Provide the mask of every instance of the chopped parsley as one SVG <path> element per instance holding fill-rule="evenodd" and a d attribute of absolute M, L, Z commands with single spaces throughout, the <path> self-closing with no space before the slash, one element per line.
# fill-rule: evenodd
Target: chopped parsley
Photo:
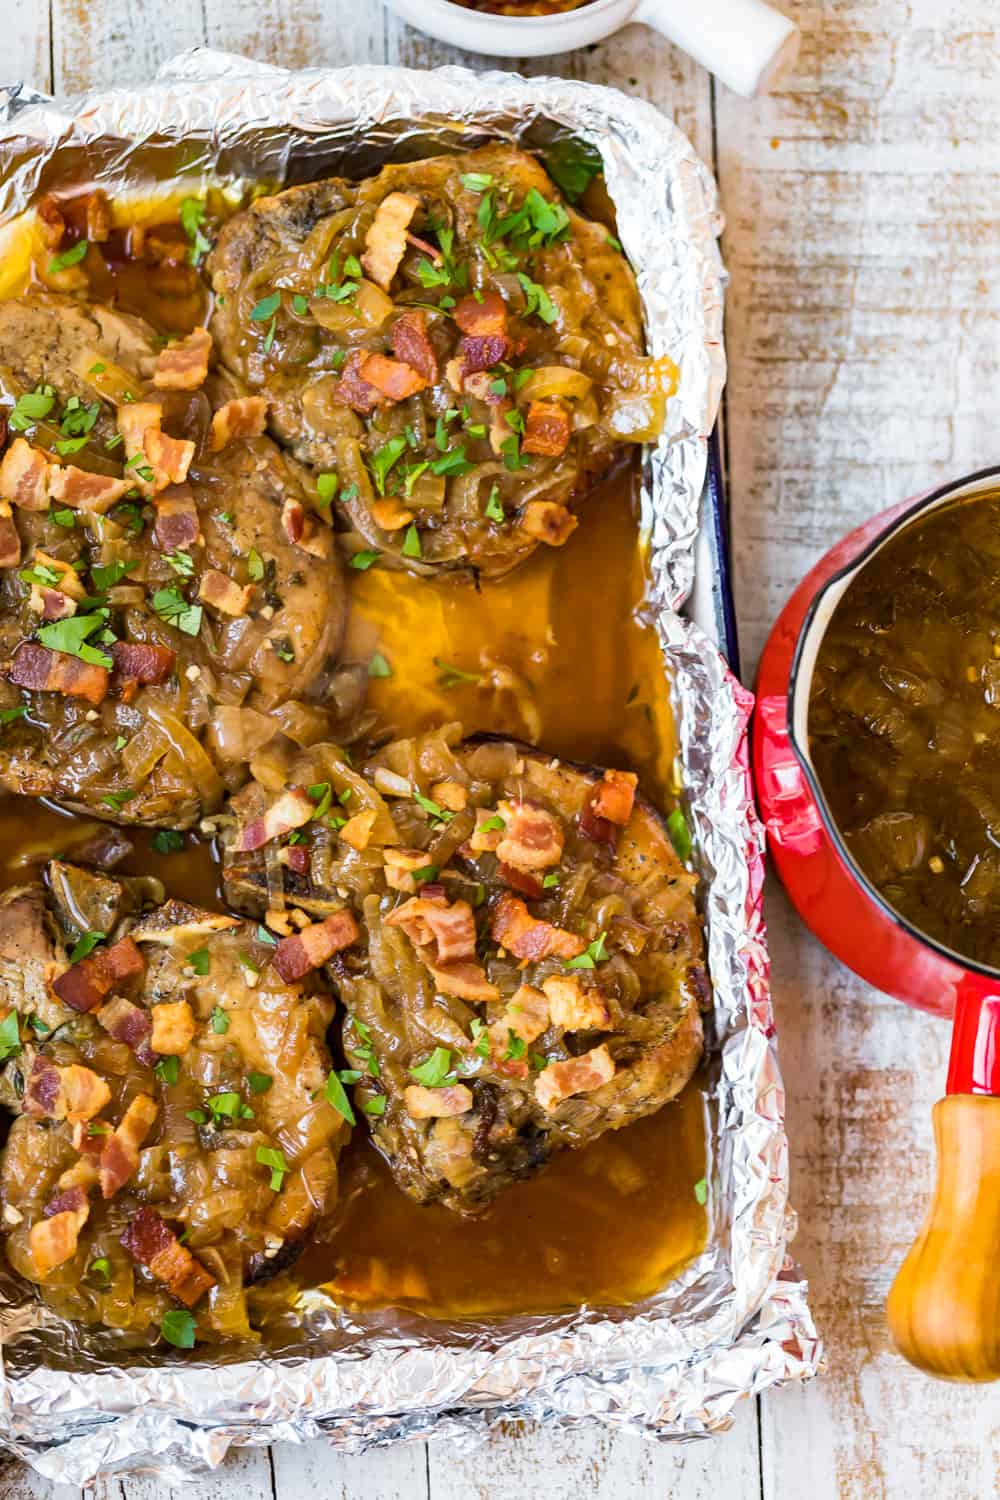
<path fill-rule="evenodd" d="M 490 1054 L 490 1043 L 486 1023 L 478 1018 L 474 1018 L 469 1025 L 474 1044 L 474 1051 L 480 1057 L 486 1059 Z"/>
<path fill-rule="evenodd" d="M 81 239 L 69 249 L 51 258 L 48 265 L 47 272 L 51 275 L 78 264 L 85 258 L 90 242 L 86 239 Z"/>
<path fill-rule="evenodd" d="M 152 606 L 155 612 L 162 619 L 182 632 L 191 636 L 197 636 L 201 627 L 203 611 L 201 605 L 192 605 L 185 598 L 176 585 L 156 591 L 152 598 Z"/>
<path fill-rule="evenodd" d="M 161 1058 L 154 1068 L 154 1074 L 162 1083 L 168 1086 L 176 1085 L 178 1081 L 180 1063 L 178 1057 L 172 1055 Z"/>
<path fill-rule="evenodd" d="M 504 1060 L 509 1061 L 523 1058 L 527 1050 L 527 1044 L 512 1028 L 508 1028 L 508 1043 Z"/>
<path fill-rule="evenodd" d="M 165 1340 L 176 1347 L 184 1349 L 194 1348 L 195 1342 L 195 1318 L 189 1310 L 173 1308 L 165 1313 L 160 1324 L 160 1331 Z"/>
<path fill-rule="evenodd" d="M 389 440 L 371 456 L 370 462 L 379 494 L 384 496 L 387 479 L 392 468 L 405 451 L 407 445 L 405 436 L 398 436 Z"/>
<path fill-rule="evenodd" d="M 210 1022 L 212 1031 L 216 1034 L 224 1034 L 228 1031 L 230 1024 L 228 1015 L 217 1004 L 213 1009 L 210 1016 Z"/>
<path fill-rule="evenodd" d="M 603 172 L 603 161 L 597 147 L 576 137 L 567 137 L 555 142 L 544 154 L 543 161 L 549 175 L 570 202 L 574 203 L 582 196 L 592 179 Z"/>
<path fill-rule="evenodd" d="M 432 473 L 438 476 L 457 476 L 469 472 L 475 465 L 466 458 L 466 450 L 464 444 L 445 452 L 440 458 L 433 461 L 430 466 Z"/>
<path fill-rule="evenodd" d="M 189 242 L 188 259 L 192 265 L 197 266 L 202 258 L 211 248 L 211 243 L 202 232 L 207 207 L 203 201 L 193 197 L 188 197 L 181 201 L 179 212 L 181 225 Z"/>
<path fill-rule="evenodd" d="M 96 565 L 91 568 L 91 577 L 96 588 L 102 592 L 116 585 L 129 572 L 139 565 L 137 559 L 122 561 L 115 561 L 107 565 Z"/>
<path fill-rule="evenodd" d="M 495 814 L 479 825 L 479 832 L 499 831 L 505 829 L 506 825 L 503 817 L 498 814 Z"/>
<path fill-rule="evenodd" d="M 114 810 L 120 812 L 122 808 L 126 803 L 134 798 L 137 794 L 136 789 L 124 789 L 118 792 L 104 794 L 101 800 Z"/>
<path fill-rule="evenodd" d="M 37 1015 L 33 1013 L 27 1017 L 27 1024 L 41 1037 L 48 1035 L 53 1029 Z"/>
<path fill-rule="evenodd" d="M 98 1257 L 91 1262 L 87 1269 L 87 1274 L 95 1276 L 107 1283 L 110 1281 L 110 1260 L 106 1257 Z"/>
<path fill-rule="evenodd" d="M 264 925 L 258 924 L 255 935 L 258 942 L 270 946 L 277 946 L 278 940 Z"/>
<path fill-rule="evenodd" d="M 280 1149 L 266 1146 L 257 1146 L 256 1151 L 256 1158 L 257 1162 L 269 1168 L 271 1175 L 269 1184 L 272 1191 L 280 1192 L 284 1178 L 290 1170 L 284 1155 Z"/>
<path fill-rule="evenodd" d="M 72 509 L 65 508 L 50 512 L 50 517 L 54 523 L 65 529 L 69 529 L 76 525 L 76 514 Z"/>
<path fill-rule="evenodd" d="M 184 846 L 184 839 L 182 834 L 174 830 L 166 830 L 160 829 L 154 835 L 152 841 L 152 847 L 157 854 L 165 855 L 182 850 Z"/>
<path fill-rule="evenodd" d="M 252 1071 L 247 1074 L 247 1084 L 252 1094 L 262 1094 L 268 1092 L 273 1084 L 272 1076 L 260 1072 Z"/>
<path fill-rule="evenodd" d="M 164 559 L 177 575 L 184 578 L 193 577 L 195 565 L 193 557 L 187 552 L 179 549 L 164 554 Z"/>
<path fill-rule="evenodd" d="M 24 704 L 13 707 L 0 710 L 0 725 L 4 725 L 26 716 L 27 712 L 27 708 Z"/>
<path fill-rule="evenodd" d="M 415 524 L 411 524 L 408 528 L 403 541 L 402 556 L 418 558 L 422 556 L 422 546 L 419 533 Z"/>
<path fill-rule="evenodd" d="M 309 303 L 307 298 L 299 292 L 292 297 L 292 308 L 296 315 L 301 317 L 307 315 L 309 310 Z"/>
<path fill-rule="evenodd" d="M 366 571 L 378 560 L 379 552 L 372 550 L 363 550 L 351 555 L 349 566 L 357 571 Z"/>
<path fill-rule="evenodd" d="M 465 189 L 480 195 L 493 185 L 494 179 L 492 174 L 476 172 L 460 174 L 460 181 Z"/>
<path fill-rule="evenodd" d="M 543 888 L 548 889 L 556 887 L 560 884 L 561 877 L 559 871 L 553 871 L 546 874 L 543 878 L 542 882 Z"/>
<path fill-rule="evenodd" d="M 677 855 L 683 862 L 689 860 L 692 850 L 692 837 L 684 813 L 680 808 L 675 808 L 669 815 L 667 819 L 667 829 Z"/>
<path fill-rule="evenodd" d="M 438 685 L 448 689 L 464 684 L 478 684 L 483 680 L 480 674 L 467 672 L 436 657 L 432 661 L 439 670 Z"/>
<path fill-rule="evenodd" d="M 195 974 L 201 976 L 207 975 L 209 971 L 209 954 L 207 948 L 203 948 L 188 954 L 187 963 Z M 213 1025 L 213 1029 L 220 1029 Z"/>
<path fill-rule="evenodd" d="M 606 931 L 602 931 L 594 941 L 590 943 L 584 953 L 565 962 L 565 966 L 570 969 L 593 969 L 598 962 L 606 961 L 608 957 L 605 951 L 605 946 L 607 935 Z"/>
<path fill-rule="evenodd" d="M 22 432 L 49 416 L 55 403 L 55 395 L 51 386 L 39 385 L 34 391 L 24 393 L 18 398 L 8 419 L 11 431 Z"/>
<path fill-rule="evenodd" d="M 237 1092 L 227 1091 L 209 1097 L 206 1101 L 207 1107 L 216 1123 L 223 1119 L 254 1119 L 254 1111 L 244 1103 Z"/>
<path fill-rule="evenodd" d="M 448 822 L 452 819 L 453 814 L 422 794 L 415 788 L 412 797 L 426 814 L 440 822 Z"/>
<path fill-rule="evenodd" d="M 335 496 L 339 482 L 337 472 L 326 472 L 318 475 L 316 481 L 317 494 L 324 506 L 329 505 Z"/>
<path fill-rule="evenodd" d="M 106 933 L 95 930 L 87 930 L 80 936 L 70 953 L 70 963 L 75 963 L 88 956 L 98 944 L 103 943 L 106 938 Z"/>
<path fill-rule="evenodd" d="M 514 472 L 528 466 L 529 460 L 521 454 L 518 435 L 512 434 L 501 442 L 500 448 L 505 468 L 509 471 Z"/>
<path fill-rule="evenodd" d="M 369 677 L 378 678 L 388 678 L 392 676 L 392 668 L 383 654 L 377 652 L 369 659 L 368 670 Z"/>
<path fill-rule="evenodd" d="M 325 1098 L 332 1108 L 344 1118 L 351 1125 L 356 1124 L 356 1118 L 342 1082 L 336 1071 L 331 1070 L 327 1078 L 325 1088 Z"/>
<path fill-rule="evenodd" d="M 20 1041 L 19 1026 L 19 1017 L 16 1010 L 11 1010 L 5 1018 L 0 1023 L 0 1061 L 19 1054 L 22 1050 Z"/>
<path fill-rule="evenodd" d="M 547 325 L 557 322 L 558 313 L 548 294 L 540 284 L 532 280 L 522 272 L 518 272 L 518 280 L 526 298 L 525 317 L 536 313 Z"/>
<path fill-rule="evenodd" d="M 280 305 L 281 297 L 279 290 L 257 302 L 250 312 L 250 320 L 256 322 L 267 322 L 275 315 Z"/>
<path fill-rule="evenodd" d="M 365 1112 L 373 1116 L 381 1116 L 385 1114 L 387 1102 L 386 1096 L 382 1094 L 376 1094 L 365 1102 L 363 1107 Z"/>
<path fill-rule="evenodd" d="M 252 582 L 261 582 L 265 575 L 265 567 L 264 560 L 256 549 L 252 547 L 247 558 L 247 564 L 248 574 Z"/>
<path fill-rule="evenodd" d="M 693 1188 L 694 1196 L 698 1204 L 702 1206 L 706 1204 L 708 1196 L 708 1186 L 707 1179 L 703 1177 L 699 1181 L 695 1183 Z"/>
<path fill-rule="evenodd" d="M 443 1087 L 455 1080 L 455 1073 L 451 1070 L 452 1054 L 448 1048 L 438 1046 L 422 1063 L 410 1069 L 410 1075 L 420 1084 L 429 1088 Z"/>

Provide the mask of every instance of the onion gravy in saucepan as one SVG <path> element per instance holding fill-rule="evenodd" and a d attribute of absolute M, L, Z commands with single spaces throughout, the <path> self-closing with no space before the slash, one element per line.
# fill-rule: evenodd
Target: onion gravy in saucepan
<path fill-rule="evenodd" d="M 1000 966 L 1000 492 L 942 506 L 894 535 L 855 576 L 835 611 L 820 648 L 812 683 L 808 725 L 811 758 L 831 812 L 852 856 L 885 900 L 922 932 L 958 953 L 986 965 Z"/>

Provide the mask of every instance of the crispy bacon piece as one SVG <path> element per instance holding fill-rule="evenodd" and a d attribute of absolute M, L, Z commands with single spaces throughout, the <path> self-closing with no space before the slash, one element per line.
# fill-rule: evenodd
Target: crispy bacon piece
<path fill-rule="evenodd" d="M 497 405 L 505 402 L 504 391 L 493 391 L 494 377 L 484 370 L 469 374 L 463 377 L 461 373 L 461 361 L 456 361 L 460 388 L 467 394 L 492 405 Z M 506 401 L 506 408 L 510 410 L 510 403 Z"/>
<path fill-rule="evenodd" d="M 131 478 L 121 479 L 84 470 L 72 465 L 60 466 L 52 464 L 49 471 L 48 488 L 49 499 L 57 503 L 95 514 L 106 514 L 124 495 L 131 486 Z"/>
<path fill-rule="evenodd" d="M 443 897 L 431 896 L 428 892 L 438 890 L 433 886 L 427 886 L 423 895 L 411 899 L 395 909 L 384 920 L 385 926 L 400 926 L 413 943 L 421 947 L 436 944 L 435 963 L 446 966 L 453 962 L 474 958 L 476 950 L 476 931 L 474 914 L 468 902 L 460 900 L 450 903 Z"/>
<path fill-rule="evenodd" d="M 322 921 L 308 925 L 298 933 L 279 942 L 274 952 L 273 964 L 281 978 L 287 983 L 299 980 L 307 973 L 319 967 L 337 952 L 353 944 L 361 934 L 351 911 L 344 907 Z"/>
<path fill-rule="evenodd" d="M 541 882 L 529 872 L 501 862 L 498 866 L 497 872 L 501 880 L 512 889 L 516 890 L 530 900 L 540 899 L 545 892 Z"/>
<path fill-rule="evenodd" d="M 127 480 L 149 498 L 157 495 L 172 485 L 184 483 L 196 448 L 192 441 L 174 439 L 161 431 L 163 407 L 157 402 L 138 402 L 122 405 L 117 411 L 117 424 L 124 441 Z"/>
<path fill-rule="evenodd" d="M 144 971 L 145 961 L 141 951 L 131 937 L 125 937 L 110 947 L 101 949 L 71 965 L 65 972 L 53 981 L 52 988 L 63 1002 L 79 1012 L 86 1012 L 94 1009 L 117 984 L 125 982 Z"/>
<path fill-rule="evenodd" d="M 176 664 L 176 652 L 168 647 L 157 645 L 121 642 L 114 642 L 109 650 L 115 664 L 111 680 L 111 688 L 118 691 L 123 701 L 131 702 L 140 686 L 164 684 L 170 677 Z"/>
<path fill-rule="evenodd" d="M 638 778 L 634 773 L 608 769 L 603 772 L 603 779 L 592 791 L 588 801 L 595 815 L 623 827 L 628 823 L 632 813 Z"/>
<path fill-rule="evenodd" d="M 140 1093 L 133 1098 L 116 1129 L 105 1138 L 99 1164 L 99 1178 L 103 1199 L 110 1199 L 131 1177 L 139 1166 L 139 1151 L 157 1118 L 158 1106 L 151 1096 Z"/>
<path fill-rule="evenodd" d="M 521 985 L 505 1007 L 504 1015 L 489 1027 L 489 1035 L 492 1051 L 502 1058 L 508 1049 L 510 1032 L 528 1045 L 545 1032 L 549 1024 L 549 1006 L 545 995 L 538 989 L 528 985 Z"/>
<path fill-rule="evenodd" d="M 87 195 L 85 202 L 85 219 L 86 239 L 92 243 L 105 243 L 110 236 L 111 226 L 111 213 L 109 201 L 102 189 L 96 189 Z"/>
<path fill-rule="evenodd" d="M 154 1066 L 156 1058 L 150 1045 L 152 1030 L 152 1019 L 148 1010 L 121 996 L 116 996 L 96 1010 L 96 1018 L 101 1026 L 114 1038 L 128 1045 L 142 1065 L 148 1067 Z"/>
<path fill-rule="evenodd" d="M 289 496 L 284 501 L 281 514 L 282 527 L 290 542 L 316 558 L 328 558 L 332 549 L 332 535 L 329 529 L 321 524 L 313 514 L 307 511 L 301 501 Z"/>
<path fill-rule="evenodd" d="M 426 314 L 420 309 L 404 313 L 394 323 L 391 333 L 391 345 L 396 358 L 417 372 L 424 380 L 427 385 L 433 385 L 439 378 L 438 360 L 428 335 Z"/>
<path fill-rule="evenodd" d="M 418 883 L 414 877 L 414 872 L 431 868 L 429 854 L 425 851 L 392 847 L 386 847 L 383 852 L 385 880 L 389 887 L 405 894 L 415 895 L 418 889 Z M 425 878 L 419 885 L 428 883 Z"/>
<path fill-rule="evenodd" d="M 39 1280 L 44 1280 L 52 1270 L 70 1260 L 77 1252 L 80 1232 L 89 1215 L 89 1203 L 85 1200 L 81 1206 L 59 1211 L 36 1222 L 29 1231 L 29 1243 L 34 1269 Z"/>
<path fill-rule="evenodd" d="M 541 500 L 531 500 L 524 506 L 519 525 L 524 532 L 551 546 L 562 546 L 577 527 L 578 520 L 567 507 L 556 502 Z"/>
<path fill-rule="evenodd" d="M 0 500 L 0 568 L 17 567 L 21 560 L 21 543 L 19 533 L 12 517 L 11 503 L 6 500 Z"/>
<path fill-rule="evenodd" d="M 366 249 L 360 260 L 367 276 L 387 292 L 405 254 L 407 230 L 420 205 L 417 197 L 401 192 L 391 192 L 379 205 L 366 235 Z"/>
<path fill-rule="evenodd" d="M 36 204 L 36 212 L 40 226 L 42 239 L 47 248 L 54 250 L 60 247 L 65 232 L 66 224 L 56 199 L 51 194 L 47 194 Z"/>
<path fill-rule="evenodd" d="M 581 1056 L 552 1063 L 540 1074 L 535 1083 L 535 1095 L 542 1107 L 552 1113 L 563 1100 L 575 1094 L 592 1091 L 611 1081 L 615 1072 L 615 1065 L 606 1045 L 602 1044 Z"/>
<path fill-rule="evenodd" d="M 40 615 L 43 621 L 47 623 L 74 616 L 76 609 L 76 601 L 60 590 L 41 585 L 32 584 L 28 607 L 30 612 Z"/>
<path fill-rule="evenodd" d="M 499 860 L 518 869 L 530 871 L 545 869 L 558 864 L 562 856 L 564 841 L 564 832 L 558 819 L 545 809 L 527 801 L 517 800 L 499 802 L 498 810 L 506 825 L 495 849 Z"/>
<path fill-rule="evenodd" d="M 176 439 L 164 433 L 158 428 L 148 429 L 145 438 L 145 452 L 154 472 L 154 478 L 151 484 L 151 493 L 156 494 L 173 485 L 182 484 L 186 479 L 195 451 L 194 441 Z"/>
<path fill-rule="evenodd" d="M 109 673 L 104 666 L 83 662 L 67 653 L 55 651 L 34 642 L 23 642 L 16 650 L 8 675 L 9 681 L 15 685 L 35 691 L 59 692 L 67 696 L 81 697 L 95 705 L 100 704 L 108 693 Z"/>
<path fill-rule="evenodd" d="M 198 597 L 203 602 L 220 613 L 232 617 L 238 617 L 244 615 L 253 595 L 254 587 L 252 583 L 242 587 L 227 575 L 219 570 L 210 568 L 203 572 L 199 580 Z"/>
<path fill-rule="evenodd" d="M 92 1120 L 111 1101 L 110 1089 L 106 1081 L 91 1069 L 78 1064 L 62 1067 L 37 1054 L 25 1087 L 24 1104 L 26 1113 L 55 1120 L 66 1120 L 72 1125 Z"/>
<path fill-rule="evenodd" d="M 6 452 L 0 465 L 0 496 L 23 509 L 41 511 L 49 509 L 49 474 L 51 466 L 41 451 L 31 447 L 23 437 L 17 437 Z"/>
<path fill-rule="evenodd" d="M 179 1240 L 162 1218 L 151 1207 L 143 1206 L 137 1210 L 120 1239 L 121 1244 L 136 1262 L 146 1267 L 153 1277 L 163 1283 L 175 1298 L 191 1309 L 215 1283 L 215 1279 Z"/>
<path fill-rule="evenodd" d="M 376 389 L 361 377 L 360 368 L 364 356 L 361 350 L 352 350 L 342 368 L 341 375 L 332 398 L 335 403 L 349 407 L 360 415 L 370 415 L 380 403 L 381 395 Z"/>
<path fill-rule="evenodd" d="M 411 1118 L 418 1119 L 443 1118 L 464 1114 L 473 1108 L 473 1096 L 471 1091 L 464 1083 L 451 1086 L 431 1088 L 418 1085 L 407 1086 L 403 1093 L 404 1104 Z"/>
<path fill-rule="evenodd" d="M 454 322 L 464 334 L 479 337 L 506 334 L 508 313 L 506 305 L 500 294 L 494 290 L 489 290 L 481 294 L 481 300 L 470 294 L 459 299 L 453 310 Z"/>
<path fill-rule="evenodd" d="M 443 780 L 432 785 L 430 797 L 440 805 L 452 811 L 463 811 L 468 803 L 468 791 L 459 781 Z"/>
<path fill-rule="evenodd" d="M 481 336 L 467 336 L 462 338 L 458 347 L 458 355 L 463 383 L 469 376 L 487 371 L 506 359 L 512 348 L 509 338 L 503 333 Z"/>
<path fill-rule="evenodd" d="M 40 568 L 44 568 L 58 574 L 59 578 L 55 587 L 75 600 L 82 600 L 87 593 L 79 575 L 69 562 L 50 555 L 36 546 L 31 565 Z"/>
<path fill-rule="evenodd" d="M 570 418 L 568 410 L 557 400 L 536 400 L 529 403 L 521 452 L 549 456 L 559 456 L 566 450 L 570 439 Z"/>
<path fill-rule="evenodd" d="M 358 366 L 360 378 L 374 388 L 390 403 L 398 403 L 427 388 L 430 381 L 409 365 L 376 352 L 363 354 Z"/>
<path fill-rule="evenodd" d="M 499 999 L 499 989 L 489 981 L 482 966 L 474 961 L 462 961 L 446 965 L 437 965 L 427 961 L 427 966 L 437 988 L 441 993 L 476 1002 L 489 1002 Z"/>
<path fill-rule="evenodd" d="M 229 401 L 215 411 L 211 422 L 208 449 L 214 453 L 221 450 L 234 440 L 262 436 L 266 429 L 267 402 L 265 398 L 255 396 L 238 398 Z"/>
<path fill-rule="evenodd" d="M 377 499 L 369 507 L 372 518 L 381 529 L 388 532 L 397 531 L 409 525 L 414 519 L 415 512 L 409 509 L 395 496 L 388 496 Z"/>
<path fill-rule="evenodd" d="M 553 1024 L 569 1031 L 606 1028 L 610 1025 L 611 1014 L 607 999 L 601 990 L 595 987 L 585 987 L 578 975 L 553 975 L 542 981 L 542 989 L 547 999 Z"/>
<path fill-rule="evenodd" d="M 153 386 L 161 390 L 197 390 L 207 378 L 209 361 L 212 350 L 212 338 L 206 328 L 198 327 L 185 337 L 171 343 L 158 353 L 153 372 Z"/>
<path fill-rule="evenodd" d="M 64 1212 L 76 1212 L 88 1205 L 87 1193 L 82 1185 L 78 1184 L 67 1187 L 46 1203 L 43 1209 L 43 1215 L 48 1218 Z"/>
<path fill-rule="evenodd" d="M 494 852 L 504 836 L 504 828 L 500 826 L 486 827 L 487 824 L 495 824 L 499 815 L 495 809 L 476 808 L 476 825 L 468 840 L 469 848 L 474 852 Z"/>
<path fill-rule="evenodd" d="M 593 810 L 589 800 L 584 803 L 579 815 L 578 825 L 581 835 L 595 843 L 616 844 L 619 830 L 617 826 L 608 819 L 599 817 Z"/>
<path fill-rule="evenodd" d="M 163 1055 L 184 1055 L 195 1035 L 195 1018 L 190 1004 L 184 1000 L 169 1002 L 162 1002 L 153 1006 L 151 1012 L 152 1027 L 151 1044 L 154 1052 Z"/>
<path fill-rule="evenodd" d="M 501 896 L 492 914 L 491 933 L 495 941 L 519 958 L 535 961 L 551 956 L 567 959 L 575 957 L 584 951 L 586 945 L 582 938 L 545 921 L 533 918 L 524 901 L 505 892 Z"/>
<path fill-rule="evenodd" d="M 235 852 L 251 852 L 260 848 L 273 839 L 303 826 L 311 820 L 317 806 L 301 786 L 294 786 L 281 794 L 262 816 L 253 819 L 240 830 L 233 845 Z"/>
<path fill-rule="evenodd" d="M 367 809 L 356 814 L 348 820 L 339 831 L 339 838 L 359 852 L 368 847 L 376 816 L 376 809 Z"/>
<path fill-rule="evenodd" d="M 186 484 L 166 488 L 155 500 L 156 518 L 153 533 L 153 541 L 157 548 L 163 552 L 189 548 L 201 541 L 200 520 L 191 489 Z"/>

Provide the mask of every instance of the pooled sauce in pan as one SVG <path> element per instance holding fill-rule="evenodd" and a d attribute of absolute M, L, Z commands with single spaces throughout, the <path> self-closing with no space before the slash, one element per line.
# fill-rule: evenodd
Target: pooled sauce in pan
<path fill-rule="evenodd" d="M 654 627 L 641 619 L 645 576 L 638 540 L 638 489 L 634 467 L 623 467 L 609 477 L 584 509 L 578 530 L 562 549 L 542 548 L 508 577 L 476 586 L 453 576 L 421 578 L 379 567 L 351 574 L 352 614 L 343 661 L 366 660 L 375 648 L 388 670 L 370 682 L 373 740 L 408 734 L 457 718 L 468 731 L 495 731 L 537 742 L 556 755 L 635 769 L 645 794 L 666 810 L 676 801 L 674 726 Z M 341 1195 L 331 1238 L 308 1246 L 294 1275 L 298 1285 L 324 1286 L 339 1300 L 375 1306 L 398 1303 L 443 1316 L 537 1312 L 586 1303 L 625 1303 L 649 1296 L 701 1250 L 707 1233 L 704 1184 L 706 1157 L 703 1081 L 697 1078 L 676 1101 L 646 1119 L 557 1158 L 540 1176 L 512 1188 L 480 1219 L 463 1219 L 440 1207 L 423 1208 L 398 1191 L 360 1122 L 341 1162 Z M 72 856 L 103 825 L 20 798 L 0 798 L 0 888 L 36 878 L 40 866 L 53 855 Z M 121 235 L 121 254 L 94 293 L 141 314 L 166 333 L 182 332 L 205 317 L 204 303 L 179 264 L 175 286 L 161 276 L 156 285 L 125 253 L 136 246 Z M 171 895 L 220 907 L 218 869 L 209 843 L 187 835 L 181 851 L 157 853 L 154 832 L 129 828 L 122 832 L 134 848 L 113 872 L 156 875 Z"/>
<path fill-rule="evenodd" d="M 1000 614 L 1000 495 L 945 505 L 896 534 L 855 577 L 835 612 L 818 655 L 809 712 L 810 751 L 829 806 L 854 858 L 887 901 L 919 929 L 965 956 L 987 964 L 1000 965 Z"/>

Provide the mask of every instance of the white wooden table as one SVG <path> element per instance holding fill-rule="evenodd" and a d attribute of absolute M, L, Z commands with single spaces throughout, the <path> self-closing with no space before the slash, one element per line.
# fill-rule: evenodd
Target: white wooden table
<path fill-rule="evenodd" d="M 753 104 L 733 97 L 648 31 L 634 26 L 603 45 L 532 67 L 614 84 L 653 100 L 691 136 L 719 174 L 728 224 L 723 248 L 733 278 L 727 312 L 730 375 L 725 408 L 738 603 L 748 675 L 779 606 L 808 565 L 843 531 L 891 501 L 1000 457 L 1000 243 L 1000 9 L 995 0 L 784 0 L 805 31 L 800 66 L 776 96 Z M 779 1391 L 743 1408 L 731 1432 L 704 1445 L 665 1448 L 596 1434 L 506 1431 L 470 1457 L 442 1444 L 343 1458 L 321 1444 L 240 1452 L 191 1496 L 443 1500 L 544 1495 L 547 1500 L 704 1500 L 982 1500 L 1000 1493 L 1000 1392 L 934 1384 L 890 1353 L 882 1305 L 893 1271 L 919 1220 L 931 1168 L 930 1104 L 944 1086 L 947 1028 L 869 990 L 810 940 L 775 887 L 769 909 L 801 1258 L 813 1284 L 813 1307 L 827 1342 L 829 1373 L 809 1386 Z M 400 61 L 424 67 L 466 58 L 412 33 L 369 0 L 3 0 L 3 75 L 60 92 L 148 77 L 166 57 L 201 42 L 288 65 Z M 0 1498 L 59 1494 L 18 1464 L 0 1467 Z M 147 1480 L 99 1484 L 98 1496 L 165 1500 L 167 1489 Z"/>

